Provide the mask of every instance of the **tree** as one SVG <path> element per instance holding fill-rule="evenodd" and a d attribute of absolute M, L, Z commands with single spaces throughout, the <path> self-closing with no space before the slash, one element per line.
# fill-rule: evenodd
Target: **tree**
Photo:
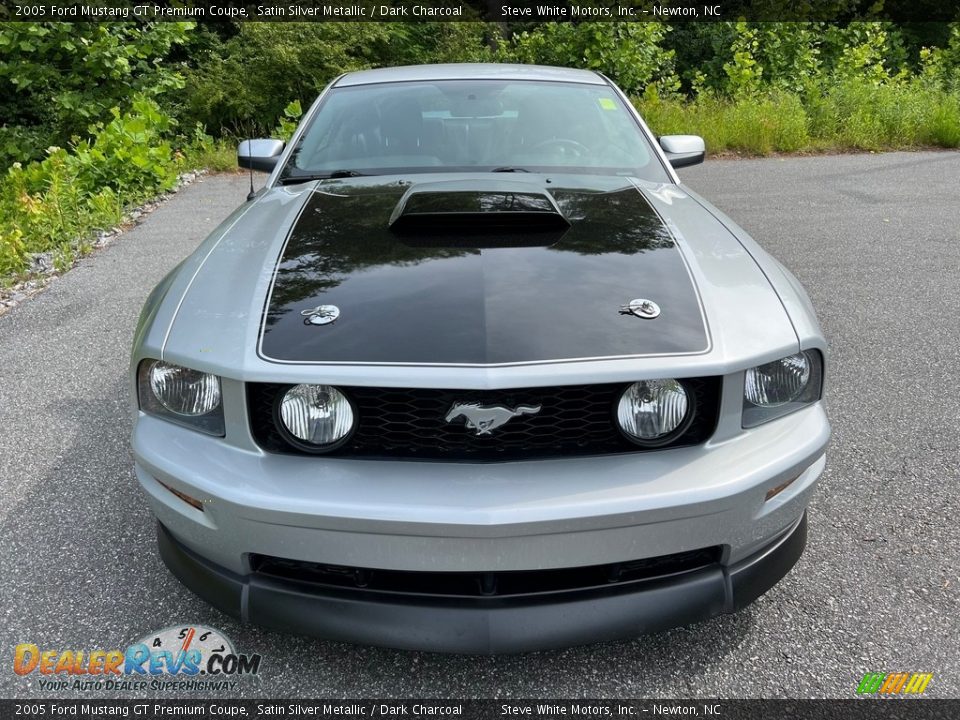
<path fill-rule="evenodd" d="M 160 22 L 99 24 L 46 22 L 24 23 L 0 22 L 0 118 L 4 119 L 0 131 L 0 163 L 7 164 L 13 160 L 25 161 L 41 157 L 48 145 L 66 145 L 73 136 L 88 136 L 90 124 L 108 117 L 110 108 L 117 106 L 125 107 L 133 95 L 140 93 L 155 97 L 182 86 L 177 66 L 163 63 L 173 48 L 185 42 L 194 23 Z"/>

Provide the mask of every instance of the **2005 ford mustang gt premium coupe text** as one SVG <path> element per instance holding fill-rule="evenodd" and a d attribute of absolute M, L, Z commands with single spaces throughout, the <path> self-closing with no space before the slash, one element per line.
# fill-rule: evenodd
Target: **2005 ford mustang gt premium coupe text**
<path fill-rule="evenodd" d="M 287 145 L 275 140 L 244 141 L 239 150 L 241 165 L 271 172 L 269 180 L 151 292 L 138 325 L 130 367 L 137 413 L 133 437 L 136 473 L 158 519 L 160 553 L 170 570 L 200 597 L 243 621 L 333 639 L 405 648 L 480 653 L 520 651 L 629 637 L 734 611 L 766 592 L 795 565 L 806 543 L 806 506 L 823 468 L 830 430 L 823 406 L 825 343 L 810 303 L 796 279 L 729 219 L 683 185 L 673 168 L 703 161 L 703 141 L 690 135 L 655 138 L 617 87 L 593 72 L 534 66 L 440 65 L 354 72 L 336 79 L 318 98 Z"/>

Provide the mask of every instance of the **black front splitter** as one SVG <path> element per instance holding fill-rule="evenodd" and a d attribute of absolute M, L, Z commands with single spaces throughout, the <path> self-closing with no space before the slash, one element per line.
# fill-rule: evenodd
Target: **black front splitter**
<path fill-rule="evenodd" d="M 326 639 L 413 650 L 476 654 L 514 653 L 623 639 L 688 624 L 742 608 L 767 591 L 793 567 L 805 548 L 807 532 L 806 514 L 789 530 L 759 552 L 732 566 L 715 565 L 671 576 L 622 585 L 541 594 L 527 597 L 452 598 L 330 588 L 248 575 L 243 577 L 217 566 L 185 547 L 158 523 L 159 552 L 171 572 L 192 591 L 221 610 L 247 623 Z"/>

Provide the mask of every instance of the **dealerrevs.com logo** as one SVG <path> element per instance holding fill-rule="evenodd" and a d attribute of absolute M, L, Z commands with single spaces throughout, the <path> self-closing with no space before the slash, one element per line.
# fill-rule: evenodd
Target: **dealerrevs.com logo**
<path fill-rule="evenodd" d="M 15 647 L 13 669 L 20 676 L 39 674 L 38 684 L 41 690 L 174 690 L 215 690 L 230 691 L 236 688 L 238 676 L 258 675 L 262 658 L 259 654 L 238 654 L 230 640 L 220 631 L 209 627 L 185 625 L 169 627 L 155 633 L 151 633 L 123 649 L 70 650 L 42 649 L 37 644 L 23 643 Z"/>

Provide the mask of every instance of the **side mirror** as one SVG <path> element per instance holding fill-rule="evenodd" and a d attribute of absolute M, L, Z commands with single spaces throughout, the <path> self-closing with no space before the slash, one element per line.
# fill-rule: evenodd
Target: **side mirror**
<path fill-rule="evenodd" d="M 678 168 L 703 163 L 705 156 L 705 144 L 701 136 L 689 135 L 668 135 L 659 137 L 660 145 L 673 167 Z"/>
<path fill-rule="evenodd" d="M 284 148 L 284 143 L 276 139 L 252 139 L 243 141 L 239 144 L 237 153 L 239 167 L 268 172 L 272 172 L 275 167 Z"/>

